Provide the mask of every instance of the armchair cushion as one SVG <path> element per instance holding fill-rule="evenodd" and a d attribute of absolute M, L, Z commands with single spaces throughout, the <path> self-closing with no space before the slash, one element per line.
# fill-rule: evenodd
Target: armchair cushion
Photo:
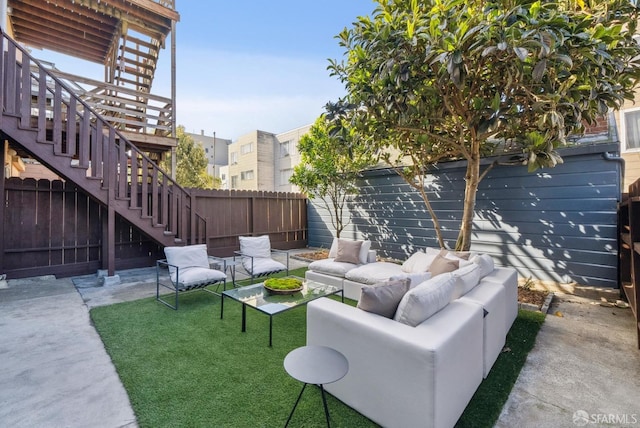
<path fill-rule="evenodd" d="M 196 245 L 170 247 L 165 247 L 164 251 L 169 268 L 170 275 L 174 276 L 178 268 L 181 269 L 193 267 L 209 268 L 207 249 L 205 244 L 200 244 Z"/>
<path fill-rule="evenodd" d="M 226 275 L 222 272 L 209 267 L 209 261 L 207 252 L 207 248 L 205 244 L 198 244 L 179 247 L 165 247 L 164 251 L 169 270 L 171 280 L 174 284 L 178 284 L 178 288 L 191 288 L 201 284 L 205 284 L 226 279 Z"/>
<path fill-rule="evenodd" d="M 226 275 L 222 272 L 214 269 L 198 267 L 189 267 L 187 268 L 179 269 L 176 276 L 172 275 L 172 281 L 178 284 L 178 289 L 185 288 L 193 288 L 203 284 L 210 284 L 214 282 L 221 281 L 226 279 Z"/>
<path fill-rule="evenodd" d="M 361 290 L 361 295 L 357 307 L 365 311 L 374 313 L 389 318 L 393 318 L 399 303 L 409 288 L 410 279 L 406 279 L 392 280 L 373 285 L 364 285 Z"/>
<path fill-rule="evenodd" d="M 243 256 L 251 257 L 266 258 L 271 258 L 271 250 L 270 239 L 268 235 L 262 235 L 264 236 L 252 237 L 246 237 L 240 236 L 239 239 L 240 247 L 240 251 Z"/>
<path fill-rule="evenodd" d="M 245 270 L 250 274 L 254 276 L 259 276 L 264 274 L 286 270 L 286 266 L 283 264 L 268 257 L 267 258 L 261 257 L 243 257 L 242 263 Z"/>

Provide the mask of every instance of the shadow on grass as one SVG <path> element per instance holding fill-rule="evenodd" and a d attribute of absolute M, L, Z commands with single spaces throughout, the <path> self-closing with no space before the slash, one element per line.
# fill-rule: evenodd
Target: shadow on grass
<path fill-rule="evenodd" d="M 241 426 L 262 427 L 283 426 L 302 385 L 288 376 L 283 367 L 283 360 L 287 353 L 306 343 L 306 307 L 296 308 L 273 317 L 273 348 L 268 347 L 269 317 L 254 310 L 247 310 L 247 332 L 241 333 L 241 305 L 230 300 L 224 304 L 224 318 L 220 320 L 220 297 L 206 293 L 196 291 L 180 295 L 180 310 L 173 311 L 152 298 L 91 309 L 91 317 L 115 365 L 128 394 L 140 427 L 237 427 Z M 521 312 L 510 332 L 507 345 L 512 351 L 501 354 L 489 377 L 482 384 L 459 422 L 459 426 L 493 426 L 533 343 L 544 316 L 532 317 L 531 313 Z M 291 426 L 326 426 L 319 390 L 315 388 L 307 388 L 291 422 Z M 328 402 L 333 427 L 376 427 L 376 424 L 329 395 Z M 298 269 L 290 274 L 304 276 L 305 269 Z"/>

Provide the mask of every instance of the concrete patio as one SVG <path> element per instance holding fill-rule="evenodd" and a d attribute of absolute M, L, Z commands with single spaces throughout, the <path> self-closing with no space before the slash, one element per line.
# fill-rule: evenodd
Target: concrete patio
<path fill-rule="evenodd" d="M 89 317 L 91 307 L 155 295 L 155 268 L 120 272 L 121 284 L 99 287 L 91 284 L 92 276 L 61 279 L 46 277 L 8 281 L 8 288 L 0 289 L 0 351 L 4 369 L 0 378 L 0 427 L 136 427 L 137 423 L 127 395 Z M 640 352 L 637 348 L 631 310 L 601 305 L 601 296 L 614 301 L 618 294 L 610 291 L 590 293 L 587 297 L 557 293 L 535 345 L 501 414 L 497 427 L 640 426 Z"/>

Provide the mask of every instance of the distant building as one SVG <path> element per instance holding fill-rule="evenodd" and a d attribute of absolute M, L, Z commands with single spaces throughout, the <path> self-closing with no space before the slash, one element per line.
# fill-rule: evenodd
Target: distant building
<path fill-rule="evenodd" d="M 300 161 L 300 156 L 297 150 L 297 145 L 300 137 L 310 130 L 311 124 L 276 135 L 272 133 L 256 130 L 241 136 L 228 147 L 229 155 L 227 179 L 227 189 L 290 192 L 299 192 L 298 187 L 288 183 L 294 168 Z"/>
<path fill-rule="evenodd" d="M 224 180 L 221 174 L 221 168 L 222 168 L 228 165 L 228 147 L 231 143 L 231 140 L 219 138 L 214 135 L 212 136 L 205 136 L 203 129 L 200 134 L 190 133 L 186 133 L 193 139 L 195 143 L 200 144 L 204 149 L 208 161 L 207 172 L 211 176 L 219 178 L 224 182 Z"/>

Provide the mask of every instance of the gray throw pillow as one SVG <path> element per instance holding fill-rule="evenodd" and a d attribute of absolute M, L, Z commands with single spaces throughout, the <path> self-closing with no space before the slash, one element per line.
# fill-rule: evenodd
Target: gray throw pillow
<path fill-rule="evenodd" d="M 360 298 L 358 302 L 357 307 L 365 311 L 370 312 L 389 318 L 393 318 L 399 304 L 403 297 L 409 289 L 410 283 L 410 278 L 402 278 L 404 279 L 391 280 L 381 283 L 373 285 L 364 285 L 361 290 Z"/>
<path fill-rule="evenodd" d="M 338 242 L 338 248 L 337 255 L 335 259 L 336 262 L 343 262 L 356 264 L 360 264 L 360 258 L 359 256 L 361 247 L 363 243 L 362 241 L 355 241 L 339 239 Z"/>

